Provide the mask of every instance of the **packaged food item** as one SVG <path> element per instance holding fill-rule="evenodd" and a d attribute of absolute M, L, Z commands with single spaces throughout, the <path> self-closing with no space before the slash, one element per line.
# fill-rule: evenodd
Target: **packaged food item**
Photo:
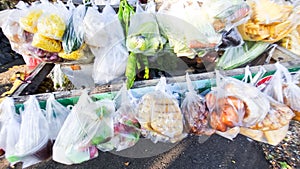
<path fill-rule="evenodd" d="M 138 111 L 137 118 L 141 125 L 141 132 L 145 137 L 151 139 L 155 143 L 159 141 L 175 143 L 183 139 L 186 135 L 184 132 L 184 127 L 183 116 L 177 100 L 166 90 L 166 80 L 163 76 L 160 81 L 156 87 L 156 90 L 152 92 L 146 94 L 142 97 L 138 107 Z"/>
<path fill-rule="evenodd" d="M 120 106 L 117 110 L 112 116 L 113 116 L 114 124 L 114 135 L 112 139 L 108 142 L 103 144 L 100 144 L 96 147 L 102 151 L 109 151 L 115 148 L 117 152 L 131 147 L 135 145 L 138 141 L 140 137 L 140 125 L 136 117 L 137 111 L 136 113 L 136 108 L 131 101 L 130 96 L 125 84 L 123 86 L 117 95 L 114 100 L 117 104 L 118 101 Z"/>
<path fill-rule="evenodd" d="M 98 156 L 98 151 L 96 145 L 107 142 L 113 137 L 113 120 L 111 116 L 115 112 L 115 107 L 113 101 L 107 99 L 94 102 L 88 95 L 85 89 L 80 97 L 77 104 L 75 105 L 65 121 L 57 137 L 53 147 L 53 160 L 68 165 L 73 164 L 77 164 L 94 158 Z"/>
<path fill-rule="evenodd" d="M 294 78 L 288 70 L 287 68 L 286 68 L 278 62 L 275 64 L 277 69 L 274 75 L 272 76 L 270 81 L 267 85 L 263 90 L 263 92 L 275 99 L 277 101 L 281 103 L 285 104 L 293 110 L 296 115 L 294 119 L 299 121 L 300 117 L 299 115 L 300 109 L 300 107 L 298 103 L 300 90 L 299 86 L 297 86 L 298 80 L 299 79 Z"/>
<path fill-rule="evenodd" d="M 87 10 L 87 6 L 85 5 L 79 5 L 74 9 L 70 9 L 72 12 L 65 29 L 63 33 L 62 40 L 62 45 L 65 53 L 69 54 L 77 50 L 83 45 L 84 41 L 84 33 L 83 20 L 85 16 Z"/>
<path fill-rule="evenodd" d="M 211 135 L 214 133 L 214 129 L 210 128 L 209 125 L 209 116 L 208 118 L 209 113 L 207 109 L 206 110 L 206 106 L 204 98 L 197 94 L 197 92 L 195 91 L 191 81 L 188 74 L 186 74 L 186 77 L 188 92 L 185 93 L 185 97 L 181 104 L 181 109 L 184 115 L 187 129 L 188 130 L 187 132 L 197 135 Z"/>
<path fill-rule="evenodd" d="M 34 47 L 42 49 L 49 52 L 56 52 L 56 53 L 61 51 L 62 49 L 61 42 L 57 40 L 48 38 L 39 33 L 35 33 L 33 37 L 33 39 L 31 45 Z"/>
<path fill-rule="evenodd" d="M 224 77 L 217 72 L 217 89 L 206 95 L 206 102 L 207 106 L 211 113 L 211 119 L 210 124 L 216 128 L 220 131 L 226 131 L 227 127 L 242 126 L 248 127 L 252 126 L 261 121 L 265 118 L 267 114 L 270 109 L 270 105 L 269 101 L 264 94 L 260 92 L 257 88 L 251 85 L 230 77 Z"/>
<path fill-rule="evenodd" d="M 59 15 L 50 13 L 52 14 L 49 14 L 41 17 L 37 25 L 38 33 L 46 37 L 58 40 L 61 40 L 63 36 L 64 32 L 66 28 L 66 25 L 64 21 Z"/>
<path fill-rule="evenodd" d="M 23 17 L 21 17 L 19 22 L 21 27 L 22 28 L 28 32 L 32 33 L 36 33 L 38 28 L 37 27 L 38 20 L 43 13 L 43 10 L 41 9 L 32 9 L 28 14 Z"/>
<path fill-rule="evenodd" d="M 270 0 L 266 0 L 258 1 L 252 0 L 247 2 L 252 10 L 251 18 L 245 23 L 237 27 L 242 36 L 244 40 L 255 41 L 261 41 L 273 43 L 279 41 L 287 35 L 296 28 L 299 15 L 296 9 L 299 7 L 293 5 L 288 2 L 282 0 L 274 1 Z"/>

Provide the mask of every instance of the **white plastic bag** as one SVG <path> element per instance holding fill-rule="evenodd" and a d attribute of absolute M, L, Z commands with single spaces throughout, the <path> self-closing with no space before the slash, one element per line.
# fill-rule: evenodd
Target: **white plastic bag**
<path fill-rule="evenodd" d="M 47 100 L 46 107 L 46 116 L 49 126 L 49 137 L 51 140 L 55 140 L 65 120 L 70 112 L 70 110 L 62 105 L 57 101 L 56 101 L 54 96 L 52 93 Z"/>
<path fill-rule="evenodd" d="M 98 156 L 98 152 L 95 145 L 109 141 L 113 135 L 113 121 L 111 115 L 115 110 L 114 103 L 110 100 L 103 100 L 95 102 L 89 97 L 87 91 L 83 91 L 83 93 L 80 97 L 77 104 L 73 108 L 71 112 L 67 118 L 60 131 L 53 147 L 53 160 L 65 164 L 77 164 L 89 160 Z"/>
<path fill-rule="evenodd" d="M 97 41 L 102 43 L 96 46 L 99 47 L 90 47 L 92 52 L 95 56 L 93 75 L 94 81 L 97 84 L 104 84 L 109 82 L 125 74 L 126 65 L 128 56 L 128 52 L 124 44 L 125 43 L 125 39 L 122 27 L 120 22 L 115 12 L 111 6 L 106 5 L 102 13 L 104 25 L 93 32 L 97 32 L 94 38 L 97 38 Z M 114 29 L 113 31 L 111 30 L 112 26 Z"/>
<path fill-rule="evenodd" d="M 47 145 L 49 140 L 49 126 L 42 110 L 39 106 L 39 103 L 35 96 L 31 95 L 28 100 L 24 103 L 24 111 L 21 112 L 22 121 L 21 123 L 20 134 L 19 139 L 16 145 L 16 154 L 21 157 L 38 153 L 40 151 L 45 151 L 42 149 L 47 149 Z M 43 154 L 43 157 L 48 156 L 46 155 L 51 156 L 51 154 Z"/>
<path fill-rule="evenodd" d="M 13 99 L 9 97 L 7 97 L 0 105 L 0 149 L 6 150 L 5 151 L 5 157 L 10 163 L 14 163 L 20 160 L 20 157 L 19 157 L 15 155 L 16 151 L 15 146 L 19 138 L 20 128 L 20 120 L 21 122 L 20 116 L 16 113 Z"/>

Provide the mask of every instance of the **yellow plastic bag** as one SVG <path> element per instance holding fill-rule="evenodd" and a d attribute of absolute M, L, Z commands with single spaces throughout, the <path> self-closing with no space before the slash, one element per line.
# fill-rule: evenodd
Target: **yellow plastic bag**
<path fill-rule="evenodd" d="M 33 40 L 31 45 L 34 47 L 42 49 L 49 52 L 60 52 L 62 49 L 61 43 L 60 41 L 48 38 L 38 33 L 37 33 L 33 36 Z"/>

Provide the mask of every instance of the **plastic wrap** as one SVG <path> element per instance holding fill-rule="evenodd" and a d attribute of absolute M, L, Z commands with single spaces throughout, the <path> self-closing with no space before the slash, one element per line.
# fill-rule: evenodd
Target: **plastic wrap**
<path fill-rule="evenodd" d="M 93 31 L 96 32 L 95 37 L 99 43 L 98 47 L 90 46 L 91 50 L 95 56 L 94 66 L 93 71 L 93 79 L 96 84 L 104 84 L 109 82 L 121 76 L 125 73 L 127 59 L 128 57 L 128 52 L 125 46 L 125 39 L 122 27 L 120 22 L 115 12 L 111 6 L 106 5 L 102 12 L 103 22 L 103 26 Z M 87 21 L 90 19 L 86 17 L 85 20 Z M 114 31 L 109 30 L 113 27 Z M 93 9 L 88 9 L 91 10 Z"/>
<path fill-rule="evenodd" d="M 53 94 L 51 94 L 47 100 L 46 107 L 46 116 L 49 126 L 50 126 L 49 131 L 49 137 L 51 140 L 55 140 L 65 120 L 69 114 L 70 112 L 70 110 L 62 105 L 57 101 L 55 99 Z"/>
<path fill-rule="evenodd" d="M 131 102 L 128 91 L 126 88 L 126 84 L 125 86 L 124 84 L 120 91 L 117 95 L 115 99 L 115 100 L 119 100 L 120 104 L 120 106 L 117 110 L 113 115 L 114 123 L 114 137 L 107 143 L 101 144 L 96 147 L 103 151 L 108 151 L 113 149 L 115 147 L 116 151 L 120 151 L 131 147 L 135 145 L 138 141 L 140 137 L 140 125 L 136 117 L 137 111 L 136 113 L 136 108 L 132 102 L 131 104 Z"/>
<path fill-rule="evenodd" d="M 130 25 L 128 31 L 128 36 L 126 40 L 126 45 L 129 51 L 133 52 L 134 53 L 140 53 L 144 55 L 151 56 L 155 55 L 157 52 L 163 49 L 163 45 L 165 44 L 166 40 L 161 36 L 158 24 L 156 20 L 155 14 L 154 12 L 156 11 L 151 11 L 151 6 L 149 5 L 156 5 L 151 2 L 147 4 L 146 11 L 143 10 L 141 6 L 137 3 L 137 9 L 135 14 L 131 16 L 130 21 Z"/>
<path fill-rule="evenodd" d="M 49 138 L 49 126 L 42 110 L 39 106 L 39 103 L 35 96 L 31 95 L 33 96 L 29 96 L 29 99 L 25 102 L 24 103 L 24 111 L 21 112 L 22 122 L 21 121 L 20 134 L 19 139 L 15 146 L 16 150 L 16 154 L 21 157 L 27 156 L 30 155 L 35 155 L 39 156 L 39 152 L 42 152 L 41 159 L 39 160 L 43 160 L 48 158 L 52 155 L 51 154 L 48 150 L 47 152 L 47 146 Z"/>
<path fill-rule="evenodd" d="M 138 111 L 137 118 L 141 125 L 142 134 L 147 138 L 151 139 L 155 143 L 159 141 L 175 143 L 183 139 L 186 135 L 184 132 L 184 121 L 182 113 L 180 108 L 178 102 L 175 97 L 168 93 L 169 92 L 166 88 L 166 80 L 163 76 L 160 81 L 157 85 L 155 91 L 145 94 L 141 99 L 138 107 Z"/>
<path fill-rule="evenodd" d="M 113 120 L 111 116 L 115 109 L 113 101 L 109 100 L 102 100 L 95 102 L 88 96 L 87 91 L 83 91 L 83 93 L 80 97 L 77 104 L 73 108 L 71 112 L 65 121 L 58 135 L 53 148 L 53 160 L 65 164 L 77 164 L 89 160 L 98 156 L 98 152 L 96 148 L 96 145 L 109 141 L 113 136 Z"/>
<path fill-rule="evenodd" d="M 188 74 L 186 76 L 187 82 L 187 86 L 188 90 L 185 94 L 185 97 L 181 105 L 181 108 L 185 118 L 186 124 L 185 124 L 188 130 L 187 132 L 198 135 L 211 135 L 214 133 L 214 129 L 209 128 L 209 123 L 208 112 L 206 108 L 205 102 L 204 98 L 197 94 L 197 92 L 195 91 L 191 81 Z"/>

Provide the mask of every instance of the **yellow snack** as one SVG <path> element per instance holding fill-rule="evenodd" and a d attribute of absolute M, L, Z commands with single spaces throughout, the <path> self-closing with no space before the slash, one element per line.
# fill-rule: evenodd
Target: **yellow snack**
<path fill-rule="evenodd" d="M 248 2 L 251 7 L 253 12 L 250 19 L 245 23 L 237 27 L 242 36 L 244 40 L 255 41 L 261 41 L 273 43 L 280 40 L 286 36 L 295 28 L 295 24 L 291 22 L 291 21 L 295 15 L 293 15 L 293 6 L 284 4 L 279 4 L 275 3 L 270 0 L 262 0 L 258 2 L 252 1 Z"/>
<path fill-rule="evenodd" d="M 38 32 L 42 35 L 46 37 L 58 40 L 61 40 L 63 35 L 66 28 L 66 25 L 64 21 L 61 17 L 56 14 L 51 14 L 41 17 L 37 25 Z"/>
<path fill-rule="evenodd" d="M 20 18 L 20 20 L 19 20 L 21 28 L 27 31 L 28 32 L 32 33 L 36 33 L 37 31 L 37 24 L 38 20 L 43 13 L 43 11 L 41 10 L 31 10 L 33 11 L 29 12 L 27 16 Z"/>
<path fill-rule="evenodd" d="M 84 56 L 84 49 L 85 45 L 82 45 L 81 48 L 77 49 L 79 50 L 74 51 L 69 54 L 68 54 L 63 51 L 59 53 L 58 52 L 58 56 L 64 59 L 71 60 L 78 60 Z"/>
<path fill-rule="evenodd" d="M 57 40 L 52 39 L 45 37 L 42 35 L 38 33 L 36 33 L 33 37 L 32 46 L 38 48 L 42 49 L 49 52 L 60 52 L 62 49 L 61 42 Z"/>

